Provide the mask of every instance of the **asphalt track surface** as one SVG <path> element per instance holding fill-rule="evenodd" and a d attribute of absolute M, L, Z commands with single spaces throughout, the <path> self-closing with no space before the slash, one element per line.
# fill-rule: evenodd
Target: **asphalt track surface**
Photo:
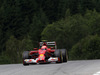
<path fill-rule="evenodd" d="M 0 75 L 100 75 L 99 73 L 100 69 L 100 60 L 84 60 L 78 61 L 79 60 L 75 61 L 68 61 L 67 63 L 57 64 L 53 63 L 49 64 L 38 64 L 34 65 L 24 66 L 21 64 L 12 64 L 4 65 L 0 65 Z"/>

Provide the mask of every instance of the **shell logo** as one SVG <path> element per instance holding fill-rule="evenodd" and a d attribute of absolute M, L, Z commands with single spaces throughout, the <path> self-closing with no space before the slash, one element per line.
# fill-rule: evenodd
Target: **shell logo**
<path fill-rule="evenodd" d="M 44 56 L 44 54 L 40 54 L 40 56 Z"/>
<path fill-rule="evenodd" d="M 24 61 L 29 61 L 27 59 Z"/>

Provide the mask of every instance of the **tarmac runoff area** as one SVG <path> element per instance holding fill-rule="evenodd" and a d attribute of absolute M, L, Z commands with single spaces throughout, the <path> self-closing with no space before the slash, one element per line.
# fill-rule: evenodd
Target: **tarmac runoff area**
<path fill-rule="evenodd" d="M 22 65 L 24 64 L 14 64 L 0 65 L 0 75 L 100 75 L 100 60 L 80 60 L 82 61 L 76 60 L 78 61 L 68 61 L 67 63 L 55 64 L 57 63 L 45 64 L 40 64 L 25 66 Z"/>

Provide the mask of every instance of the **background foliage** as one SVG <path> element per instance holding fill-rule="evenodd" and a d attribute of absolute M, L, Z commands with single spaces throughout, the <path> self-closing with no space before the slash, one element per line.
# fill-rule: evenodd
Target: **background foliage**
<path fill-rule="evenodd" d="M 22 54 L 23 51 L 28 50 L 33 50 L 34 47 L 38 47 L 38 42 L 42 40 L 40 39 L 46 39 L 49 41 L 56 41 L 58 46 L 58 48 L 66 48 L 69 52 L 69 58 L 72 59 L 95 59 L 100 58 L 99 56 L 100 44 L 100 20 L 100 0 L 0 0 L 0 63 L 17 63 L 21 62 Z M 98 52 L 98 54 L 95 53 Z M 92 42 L 93 44 L 90 43 Z M 91 51 L 92 49 L 92 53 Z M 81 57 L 80 55 L 81 53 Z"/>
<path fill-rule="evenodd" d="M 99 54 L 100 56 L 100 51 L 99 53 L 100 49 L 100 37 L 96 35 L 92 36 L 89 36 L 83 39 L 79 42 L 73 46 L 70 52 L 71 56 L 70 54 L 70 59 L 75 59 L 73 60 L 78 59 L 96 59 L 100 58 Z"/>

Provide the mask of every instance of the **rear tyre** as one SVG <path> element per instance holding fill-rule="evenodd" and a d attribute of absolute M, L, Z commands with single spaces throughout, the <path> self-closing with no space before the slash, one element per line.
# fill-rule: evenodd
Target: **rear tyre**
<path fill-rule="evenodd" d="M 22 57 L 23 57 L 23 65 L 26 66 L 30 64 L 27 64 L 24 60 L 25 59 L 29 59 L 29 51 L 24 51 Z"/>
<path fill-rule="evenodd" d="M 65 49 L 61 49 L 63 60 L 63 62 L 67 62 L 68 57 L 67 52 L 67 50 Z"/>
<path fill-rule="evenodd" d="M 55 50 L 54 54 L 56 58 L 57 57 L 58 57 L 58 61 L 55 63 L 62 63 L 63 59 L 62 61 L 62 54 L 60 50 L 59 49 Z"/>

